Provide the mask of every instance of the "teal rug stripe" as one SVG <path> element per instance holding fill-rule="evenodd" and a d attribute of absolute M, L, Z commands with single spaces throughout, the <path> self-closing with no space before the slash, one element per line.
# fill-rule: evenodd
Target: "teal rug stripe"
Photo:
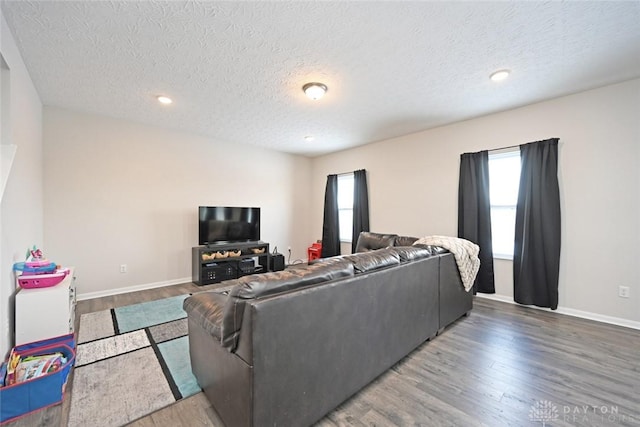
<path fill-rule="evenodd" d="M 174 297 L 166 298 L 161 300 L 153 301 L 121 307 L 114 309 L 120 334 L 159 324 L 187 317 L 186 314 L 182 308 L 183 302 L 189 295 L 181 295 Z"/>
<path fill-rule="evenodd" d="M 184 336 L 179 338 L 164 342 L 157 345 L 175 383 L 183 397 L 187 397 L 201 391 L 191 370 L 189 350 L 188 340 L 188 336 Z"/>

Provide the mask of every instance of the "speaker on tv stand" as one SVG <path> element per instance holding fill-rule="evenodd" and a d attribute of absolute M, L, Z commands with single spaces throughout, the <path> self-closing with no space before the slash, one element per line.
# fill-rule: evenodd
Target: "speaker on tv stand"
<path fill-rule="evenodd" d="M 284 270 L 285 266 L 285 262 L 284 255 L 283 255 L 279 253 L 275 253 L 271 255 L 270 260 L 270 271 L 280 271 Z"/>

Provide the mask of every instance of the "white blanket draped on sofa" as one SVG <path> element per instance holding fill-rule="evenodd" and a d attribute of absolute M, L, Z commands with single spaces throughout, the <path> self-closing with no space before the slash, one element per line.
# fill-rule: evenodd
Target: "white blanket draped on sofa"
<path fill-rule="evenodd" d="M 468 292 L 472 287 L 480 266 L 480 261 L 478 256 L 479 252 L 479 246 L 468 240 L 460 238 L 448 236 L 424 236 L 412 244 L 417 245 L 427 245 L 438 246 L 448 250 L 452 253 L 456 261 L 464 288 Z"/>

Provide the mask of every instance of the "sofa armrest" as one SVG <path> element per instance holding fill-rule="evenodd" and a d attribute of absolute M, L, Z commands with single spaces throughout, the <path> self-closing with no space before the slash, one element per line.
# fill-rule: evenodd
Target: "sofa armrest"
<path fill-rule="evenodd" d="M 221 340 L 222 334 L 222 328 L 224 308 L 228 298 L 225 294 L 210 291 L 195 294 L 185 299 L 183 303 L 183 308 L 190 318 L 218 340 Z"/>

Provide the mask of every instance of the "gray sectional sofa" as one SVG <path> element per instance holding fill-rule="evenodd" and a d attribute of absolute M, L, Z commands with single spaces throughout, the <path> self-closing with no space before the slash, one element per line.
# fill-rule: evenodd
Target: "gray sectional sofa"
<path fill-rule="evenodd" d="M 415 239 L 366 232 L 359 240 L 356 254 L 318 260 L 310 265 L 290 267 L 283 271 L 244 277 L 227 283 L 233 286 L 225 293 L 211 291 L 198 293 L 185 300 L 184 307 L 188 315 L 190 355 L 193 372 L 215 410 L 227 426 L 304 426 L 314 423 L 426 341 L 433 338 L 449 324 L 472 309 L 472 295 L 464 290 L 452 255 L 440 248 L 409 246 Z"/>

